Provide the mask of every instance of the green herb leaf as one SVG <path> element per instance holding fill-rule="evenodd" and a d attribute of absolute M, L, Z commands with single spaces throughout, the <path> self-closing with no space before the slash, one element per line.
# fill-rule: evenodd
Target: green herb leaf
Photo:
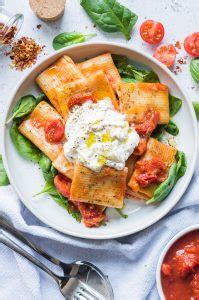
<path fill-rule="evenodd" d="M 169 96 L 169 103 L 170 117 L 173 117 L 180 109 L 182 105 L 182 100 L 174 96 L 170 95 Z"/>
<path fill-rule="evenodd" d="M 192 101 L 194 109 L 196 114 L 197 119 L 199 120 L 199 102 L 194 101 L 193 103 Z"/>
<path fill-rule="evenodd" d="M 52 182 L 54 182 L 54 178 L 57 174 L 57 170 L 52 166 L 52 162 L 51 161 L 46 155 L 42 153 L 39 161 L 39 165 L 42 170 L 45 181 Z"/>
<path fill-rule="evenodd" d="M 136 14 L 132 12 L 128 9 L 115 0 L 81 0 L 80 3 L 81 5 L 97 26 L 98 25 L 104 32 L 122 32 L 129 41 L 131 37 L 131 32 L 133 27 L 137 21 L 138 18 Z"/>
<path fill-rule="evenodd" d="M 190 65 L 190 71 L 193 79 L 198 83 L 199 83 L 199 58 L 195 58 L 191 60 Z"/>
<path fill-rule="evenodd" d="M 49 182 L 47 181 L 41 192 L 40 192 L 34 196 L 40 195 L 46 193 L 50 195 L 57 204 L 66 209 L 71 216 L 78 222 L 81 222 L 81 215 L 79 211 L 74 211 L 67 198 L 66 198 L 60 194 L 54 185 L 54 183 L 53 182 Z"/>
<path fill-rule="evenodd" d="M 115 209 L 120 216 L 125 219 L 128 218 L 128 215 L 123 213 L 122 209 L 116 208 Z"/>
<path fill-rule="evenodd" d="M 153 197 L 146 202 L 146 204 L 152 204 L 160 202 L 164 200 L 169 194 L 178 180 L 185 174 L 187 167 L 186 157 L 184 152 L 180 151 L 177 151 L 176 156 L 176 162 L 171 165 L 168 176 L 166 180 L 162 183 L 159 186 L 155 191 Z"/>
<path fill-rule="evenodd" d="M 140 69 L 133 65 L 128 63 L 127 58 L 123 56 L 115 55 L 113 55 L 113 59 L 116 66 L 124 82 L 160 82 L 157 74 L 150 70 L 146 70 Z"/>
<path fill-rule="evenodd" d="M 31 142 L 24 136 L 19 132 L 18 127 L 18 122 L 14 121 L 11 127 L 10 128 L 10 134 L 12 141 L 16 148 L 19 154 L 25 158 L 34 162 L 39 162 L 41 154 L 41 151 Z"/>
<path fill-rule="evenodd" d="M 27 95 L 20 98 L 18 102 L 15 106 L 13 110 L 12 115 L 7 121 L 6 124 L 7 124 L 13 120 L 14 119 L 21 119 L 21 118 L 26 116 L 32 112 L 37 105 L 45 96 L 43 93 L 36 98 L 32 95 Z"/>
<path fill-rule="evenodd" d="M 181 151 L 177 151 L 176 155 L 177 167 L 176 171 L 177 175 L 176 176 L 176 181 L 183 176 L 184 176 L 185 173 L 187 168 L 187 163 L 185 153 Z"/>
<path fill-rule="evenodd" d="M 2 155 L 0 155 L 0 186 L 7 186 L 9 184 L 9 180 L 8 178 L 3 164 Z"/>
<path fill-rule="evenodd" d="M 80 43 L 84 42 L 89 38 L 91 38 L 97 35 L 95 34 L 89 34 L 85 35 L 81 33 L 73 32 L 65 32 L 56 36 L 53 40 L 53 48 L 56 50 L 58 50 L 64 47 L 70 46 L 71 45 Z"/>
<path fill-rule="evenodd" d="M 168 178 L 162 183 L 159 186 L 155 191 L 153 197 L 146 202 L 146 204 L 152 204 L 157 203 L 162 201 L 166 198 L 173 188 L 175 184 L 176 180 L 176 172 L 177 164 L 175 163 L 174 162 L 169 171 Z"/>
<path fill-rule="evenodd" d="M 179 133 L 179 129 L 175 123 L 173 122 L 175 121 L 170 120 L 168 124 L 165 126 L 165 130 L 169 133 L 174 136 L 177 136 Z"/>
<path fill-rule="evenodd" d="M 151 136 L 159 141 L 161 141 L 164 134 L 165 129 L 166 125 L 158 125 L 152 133 Z"/>

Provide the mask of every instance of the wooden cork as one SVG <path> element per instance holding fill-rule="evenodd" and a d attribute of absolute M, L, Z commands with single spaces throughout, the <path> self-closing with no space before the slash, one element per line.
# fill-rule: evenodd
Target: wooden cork
<path fill-rule="evenodd" d="M 64 12 L 65 6 L 65 1 L 67 0 L 29 0 L 29 3 L 31 8 L 37 16 L 39 18 L 44 21 L 51 22 L 56 20 L 62 16 Z"/>

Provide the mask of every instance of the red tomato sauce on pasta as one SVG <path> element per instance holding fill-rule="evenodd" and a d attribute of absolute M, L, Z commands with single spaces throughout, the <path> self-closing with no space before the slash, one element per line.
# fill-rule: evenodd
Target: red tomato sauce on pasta
<path fill-rule="evenodd" d="M 161 271 L 161 281 L 164 294 L 166 300 L 199 300 L 199 230 L 196 230 L 185 235 L 175 242 L 171 247 L 167 253 L 162 264 Z"/>

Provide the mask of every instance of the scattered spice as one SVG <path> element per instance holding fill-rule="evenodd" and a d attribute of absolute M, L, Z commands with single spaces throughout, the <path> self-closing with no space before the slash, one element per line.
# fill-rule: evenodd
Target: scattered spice
<path fill-rule="evenodd" d="M 43 26 L 40 24 L 39 23 L 36 27 L 38 28 L 36 29 L 39 29 Z"/>
<path fill-rule="evenodd" d="M 176 40 L 175 47 L 180 50 L 181 48 L 181 44 L 178 40 L 177 42 Z"/>
<path fill-rule="evenodd" d="M 12 66 L 17 70 L 22 71 L 30 67 L 34 64 L 35 64 L 38 56 L 40 54 L 44 47 L 37 44 L 34 39 L 27 37 L 22 37 L 12 44 L 12 46 L 11 51 L 6 54 L 8 56 L 9 54 L 11 61 L 12 59 Z"/>
<path fill-rule="evenodd" d="M 176 61 L 181 65 L 184 64 L 188 63 L 185 61 L 187 60 L 187 56 L 185 56 L 180 58 Z"/>
<path fill-rule="evenodd" d="M 0 23 L 0 43 L 6 45 L 10 45 L 12 42 L 15 35 L 17 31 L 17 27 L 16 26 L 12 26 L 7 30 L 6 35 L 3 30 L 3 29 L 5 25 L 4 23 Z"/>

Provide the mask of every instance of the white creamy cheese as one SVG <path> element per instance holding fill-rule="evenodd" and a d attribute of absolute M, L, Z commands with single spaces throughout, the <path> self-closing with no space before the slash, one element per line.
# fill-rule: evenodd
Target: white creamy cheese
<path fill-rule="evenodd" d="M 64 146 L 64 152 L 67 159 L 71 162 L 78 160 L 84 165 L 94 171 L 98 172 L 104 165 L 112 167 L 118 170 L 122 170 L 125 166 L 125 162 L 132 153 L 139 142 L 139 136 L 134 129 L 130 128 L 125 116 L 125 115 L 115 110 L 109 98 L 104 98 L 104 99 L 96 103 L 89 101 L 80 106 L 74 106 L 66 123 L 65 129 L 65 133 L 67 141 Z"/>

